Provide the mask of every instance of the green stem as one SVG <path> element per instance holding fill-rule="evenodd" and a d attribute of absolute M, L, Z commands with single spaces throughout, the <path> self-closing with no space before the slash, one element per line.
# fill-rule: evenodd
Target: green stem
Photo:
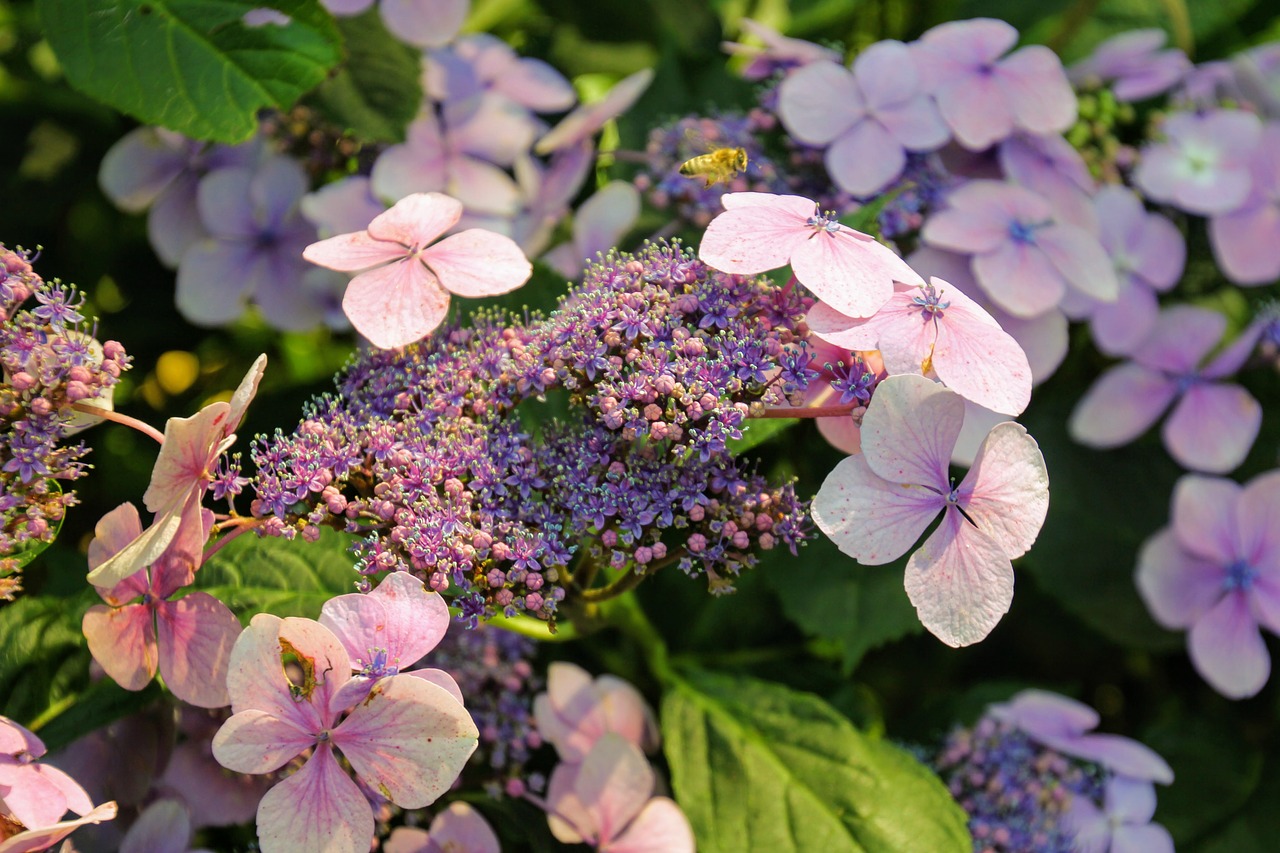
<path fill-rule="evenodd" d="M 606 624 L 616 628 L 636 643 L 655 678 L 665 687 L 671 687 L 680 680 L 671 664 L 670 656 L 665 641 L 647 617 L 634 595 L 624 595 L 600 605 L 598 611 L 599 618 Z"/>
<path fill-rule="evenodd" d="M 515 617 L 496 616 L 484 623 L 488 626 L 508 631 L 543 642 L 566 642 L 579 638 L 579 633 L 573 622 L 558 622 L 553 632 L 548 622 L 518 613 Z"/>

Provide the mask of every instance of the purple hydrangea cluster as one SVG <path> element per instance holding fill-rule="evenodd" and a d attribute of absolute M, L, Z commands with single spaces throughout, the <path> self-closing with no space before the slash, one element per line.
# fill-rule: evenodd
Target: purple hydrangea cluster
<path fill-rule="evenodd" d="M 1073 797 L 1101 798 L 1104 779 L 1097 766 L 1071 759 L 1037 742 L 1014 725 L 983 716 L 972 728 L 956 728 L 930 762 L 968 816 L 975 853 L 1016 853 L 1033 850 L 1043 853 L 1069 853 L 1075 849 L 1072 835 L 1062 819 Z"/>
<path fill-rule="evenodd" d="M 536 781 L 524 779 L 524 766 L 532 752 L 542 744 L 533 716 L 533 697 L 544 687 L 532 664 L 537 642 L 515 633 L 479 625 L 474 631 L 449 631 L 432 653 L 431 662 L 454 677 L 467 700 L 467 707 L 480 733 L 480 744 L 471 765 L 487 776 L 480 781 L 517 796 Z"/>
<path fill-rule="evenodd" d="M 336 393 L 313 402 L 295 433 L 256 440 L 252 456 L 258 467 L 254 513 L 268 517 L 267 533 L 312 536 L 325 524 L 366 536 L 359 550 L 361 571 L 411 570 L 439 592 L 454 588 L 464 620 L 522 612 L 550 621 L 568 596 L 598 601 L 669 564 L 707 579 L 712 592 L 730 591 L 738 572 L 755 564 L 755 550 L 797 546 L 806 537 L 805 507 L 790 484 L 772 485 L 731 454 L 730 443 L 740 437 L 752 405 L 800 397 L 811 375 L 795 332 L 807 305 L 793 289 L 778 289 L 766 280 L 713 272 L 677 244 L 650 244 L 635 255 L 612 253 L 594 266 L 550 315 L 515 318 L 489 313 L 407 349 L 369 353 L 349 367 Z M 550 396 L 568 403 L 568 413 L 550 422 L 537 416 L 538 403 Z"/>
<path fill-rule="evenodd" d="M 4 373 L 0 385 L 0 599 L 10 599 L 21 589 L 18 572 L 36 545 L 53 541 L 67 507 L 76 503 L 75 493 L 59 486 L 86 474 L 84 443 L 62 444 L 63 439 L 101 420 L 69 408 L 73 402 L 110 410 L 112 388 L 130 362 L 122 346 L 114 340 L 99 344 L 81 313 L 85 297 L 71 285 L 43 280 L 31 267 L 31 256 L 22 250 L 12 251 L 0 245 L 0 367 Z M 33 298 L 35 307 L 21 307 Z"/>

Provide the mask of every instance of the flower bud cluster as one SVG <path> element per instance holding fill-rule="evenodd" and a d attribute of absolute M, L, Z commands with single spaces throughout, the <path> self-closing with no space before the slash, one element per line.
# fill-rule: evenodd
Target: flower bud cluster
<path fill-rule="evenodd" d="M 93 337 L 80 311 L 85 299 L 75 288 L 57 281 L 45 282 L 30 266 L 31 257 L 23 250 L 12 251 L 0 245 L 0 456 L 0 598 L 9 598 L 18 589 L 16 573 L 33 546 L 53 541 L 67 506 L 76 503 L 75 493 L 61 488 L 58 481 L 73 481 L 86 473 L 84 444 L 62 445 L 62 439 L 100 420 L 69 408 L 76 402 L 110 409 L 112 388 L 130 362 L 121 345 L 113 340 L 102 344 Z M 21 307 L 34 298 L 35 308 Z"/>
<path fill-rule="evenodd" d="M 367 535 L 359 551 L 363 572 L 407 568 L 440 592 L 454 587 L 465 619 L 523 612 L 549 621 L 570 590 L 585 591 L 601 572 L 613 581 L 676 563 L 690 575 L 705 574 L 713 592 L 729 591 L 738 572 L 754 564 L 756 549 L 796 548 L 805 535 L 805 508 L 790 484 L 773 485 L 732 457 L 728 443 L 740 437 L 751 402 L 780 402 L 799 388 L 779 373 L 786 354 L 805 346 L 792 332 L 807 307 L 798 295 L 756 279 L 714 272 L 677 245 L 654 244 L 633 255 L 613 253 L 595 265 L 547 318 L 478 314 L 470 328 L 454 328 L 403 350 L 372 352 L 351 365 L 336 393 L 314 402 L 296 432 L 255 441 L 257 515 L 275 515 L 265 529 L 285 535 L 326 524 Z M 548 397 L 568 408 L 554 421 L 538 415 Z"/>

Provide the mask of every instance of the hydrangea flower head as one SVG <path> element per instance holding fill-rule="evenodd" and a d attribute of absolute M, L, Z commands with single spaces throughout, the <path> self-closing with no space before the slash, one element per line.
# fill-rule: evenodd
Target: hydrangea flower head
<path fill-rule="evenodd" d="M 978 152 L 1020 130 L 1041 134 L 1065 132 L 1076 119 L 1076 100 L 1060 60 L 1049 48 L 1038 45 L 1027 46 L 1005 56 L 1019 38 L 1015 28 L 1003 21 L 983 18 L 940 24 L 925 32 L 914 46 L 915 57 L 925 89 L 935 97 L 941 114 L 962 146 Z"/>
<path fill-rule="evenodd" d="M 967 182 L 948 196 L 948 209 L 937 212 L 924 223 L 923 241 L 935 247 L 972 255 L 973 275 L 996 304 L 1015 316 L 1030 318 L 1058 307 L 1069 287 L 1100 301 L 1114 300 L 1120 291 L 1114 270 L 1098 239 L 1082 228 L 1057 220 L 1050 202 L 1025 187 L 995 181 L 981 180 Z"/>
<path fill-rule="evenodd" d="M 308 246 L 302 255 L 313 263 L 344 271 L 365 270 L 350 281 L 342 306 L 357 330 L 377 346 L 386 349 L 407 345 L 433 331 L 445 318 L 451 293 L 475 298 L 509 292 L 526 283 L 533 268 L 511 238 L 474 228 L 433 243 L 461 218 L 462 203 L 440 193 L 420 193 L 405 197 L 393 207 L 373 220 L 366 231 L 337 236 Z"/>
<path fill-rule="evenodd" d="M 1215 690 L 1233 699 L 1256 695 L 1269 679 L 1270 659 L 1260 628 L 1280 634 L 1280 538 L 1275 521 L 1280 510 L 1280 472 L 1269 471 L 1242 486 L 1223 478 L 1187 475 L 1179 480 L 1173 495 L 1172 524 L 1147 541 L 1140 552 L 1136 578 L 1139 591 L 1156 621 L 1170 629 L 1188 629 L 1188 649 L 1195 668 Z"/>
<path fill-rule="evenodd" d="M 1261 427 L 1262 407 L 1244 387 L 1220 381 L 1237 371 L 1253 350 L 1263 326 L 1255 324 L 1208 363 L 1201 365 L 1222 338 L 1226 328 L 1226 318 L 1217 312 L 1189 305 L 1178 305 L 1162 311 L 1150 336 L 1132 353 L 1132 360 L 1106 370 L 1078 403 L 1067 425 L 1074 440 L 1095 448 L 1119 447 L 1143 434 L 1172 405 L 1172 413 L 1162 426 L 1162 439 L 1170 454 L 1185 468 L 1210 473 L 1226 473 L 1243 462 Z"/>
<path fill-rule="evenodd" d="M 354 772 L 368 787 L 402 808 L 423 808 L 449 789 L 477 744 L 478 731 L 461 703 L 444 689 L 424 679 L 397 675 L 380 679 L 354 707 L 342 705 L 343 688 L 351 677 L 350 660 L 340 641 L 327 629 L 312 620 L 257 614 L 234 647 L 227 685 L 234 713 L 213 738 L 213 753 L 222 765 L 241 774 L 274 772 L 308 749 L 313 750 L 300 769 L 269 790 L 257 808 L 258 838 L 264 852 L 314 848 L 365 853 L 374 835 L 374 817 L 368 800 L 338 761 L 334 751 L 339 748 Z"/>
<path fill-rule="evenodd" d="M 1011 603 L 1014 583 L 1011 560 L 1027 551 L 1038 534 L 1048 508 L 1048 477 L 1038 446 L 1021 425 L 1011 422 L 998 423 L 987 435 L 968 474 L 957 487 L 948 478 L 949 461 L 964 419 L 964 404 L 959 395 L 915 373 L 888 377 L 879 384 L 861 424 L 862 453 L 845 458 L 829 475 L 813 501 L 814 522 L 846 553 L 865 565 L 882 565 L 906 553 L 941 510 L 945 519 L 907 562 L 905 586 L 923 625 L 948 645 L 961 646 L 978 642 L 992 630 Z"/>
<path fill-rule="evenodd" d="M 1017 416 L 1029 403 L 1032 377 L 1026 356 L 1016 341 L 1002 330 L 992 317 L 957 288 L 936 276 L 925 286 L 895 285 L 895 293 L 875 315 L 866 319 L 848 318 L 823 303 L 816 304 L 807 317 L 811 332 L 826 341 L 855 351 L 879 350 L 889 374 L 935 374 L 947 386 L 966 399 L 997 412 Z"/>
<path fill-rule="evenodd" d="M 1261 141 L 1251 157 L 1252 190 L 1245 200 L 1236 210 L 1210 218 L 1209 232 L 1214 255 L 1223 274 L 1232 282 L 1245 285 L 1268 284 L 1280 277 L 1280 155 L 1280 123 L 1270 122 L 1263 129 Z"/>
<path fill-rule="evenodd" d="M 1201 112 L 1184 112 L 1169 116 L 1162 125 L 1164 140 L 1143 148 L 1133 178 L 1137 187 L 1152 200 L 1171 204 L 1189 213 L 1209 216 L 1228 213 L 1244 205 L 1252 187 L 1251 161 L 1262 139 L 1262 125 L 1256 115 L 1241 110 L 1214 109 Z"/>
<path fill-rule="evenodd" d="M 711 267 L 730 273 L 755 274 L 790 264 L 797 280 L 835 310 L 852 317 L 871 317 L 893 294 L 893 282 L 921 285 L 925 282 L 890 249 L 871 237 L 841 224 L 832 216 L 824 214 L 813 201 L 797 196 L 756 193 L 731 193 L 722 197 L 726 209 L 705 229 L 698 256 Z"/>
<path fill-rule="evenodd" d="M 929 151 L 941 147 L 951 135 L 935 104 L 922 90 L 911 51 L 900 42 L 888 40 L 873 44 L 859 54 L 850 71 L 835 63 L 819 62 L 810 63 L 788 75 L 778 89 L 778 114 L 789 133 L 803 143 L 827 147 L 824 159 L 829 175 L 841 188 L 859 197 L 870 196 L 886 187 L 901 174 L 907 162 L 907 151 Z"/>
<path fill-rule="evenodd" d="M 1164 30 L 1151 28 L 1123 32 L 1104 41 L 1096 47 L 1090 55 L 1068 69 L 1069 80 L 1078 85 L 1109 84 L 1117 99 L 1121 101 L 1138 101 L 1153 97 L 1167 91 L 1177 85 L 1191 68 L 1191 62 L 1182 50 L 1174 48 L 1161 50 L 1168 37 Z"/>
<path fill-rule="evenodd" d="M 109 588 L 96 589 L 108 604 L 91 606 L 83 617 L 83 630 L 91 653 L 111 678 L 127 690 L 142 690 L 160 669 L 167 686 L 179 698 L 199 707 L 216 708 L 228 704 L 225 682 L 231 648 L 240 631 L 240 623 L 227 606 L 206 592 L 194 592 L 170 601 L 179 588 L 191 583 L 202 560 L 202 549 L 213 521 L 211 512 L 203 510 L 200 525 L 182 529 L 155 563 Z M 126 502 L 100 519 L 88 554 L 91 570 L 143 534 L 138 513 L 133 505 Z"/>

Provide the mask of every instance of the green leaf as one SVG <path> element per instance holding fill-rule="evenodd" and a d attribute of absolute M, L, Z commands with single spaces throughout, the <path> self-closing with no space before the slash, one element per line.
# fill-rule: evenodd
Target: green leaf
<path fill-rule="evenodd" d="M 700 672 L 664 696 L 661 724 L 676 797 L 690 820 L 702 852 L 754 850 L 840 853 L 844 851 L 966 853 L 972 849 L 965 817 L 936 776 L 896 746 L 860 733 L 850 722 L 818 697 L 767 682 Z"/>
<path fill-rule="evenodd" d="M 903 586 L 903 560 L 884 566 L 863 566 L 841 553 L 827 537 L 816 532 L 799 559 L 788 559 L 785 565 L 771 565 L 762 572 L 776 591 L 785 614 L 810 636 L 834 641 L 841 651 L 843 672 L 851 674 L 865 653 L 887 642 L 921 632 L 922 628 Z"/>
<path fill-rule="evenodd" d="M 237 143 L 251 137 L 257 128 L 257 112 L 264 108 L 289 109 L 302 94 L 317 86 L 340 58 L 340 37 L 332 18 L 313 0 L 37 0 L 46 35 L 70 83 L 79 90 L 146 123 L 168 127 L 193 138 Z M 242 20 L 247 12 L 268 8 L 278 11 L 288 23 L 251 26 Z"/>
<path fill-rule="evenodd" d="M 143 709 L 159 698 L 164 692 L 155 678 L 140 691 L 127 691 L 110 678 L 102 678 L 76 697 L 66 710 L 53 717 L 38 730 L 50 753 L 91 732 Z"/>
<path fill-rule="evenodd" d="M 356 537 L 324 529 L 318 542 L 290 541 L 272 537 L 258 538 L 248 533 L 233 541 L 207 561 L 197 574 L 196 586 L 222 600 L 244 623 L 258 612 L 270 612 L 280 617 L 295 616 L 318 618 L 323 603 L 334 596 L 352 592 L 359 577 L 353 569 L 354 559 L 347 549 Z"/>
<path fill-rule="evenodd" d="M 420 52 L 397 40 L 388 33 L 377 10 L 372 8 L 365 15 L 337 20 L 349 55 L 343 69 L 321 85 L 315 94 L 316 106 L 328 119 L 352 132 L 364 142 L 399 142 L 404 140 L 407 125 L 415 118 L 422 101 Z"/>
<path fill-rule="evenodd" d="M 86 588 L 83 596 L 69 600 L 61 597 L 28 595 L 4 607 L 0 614 L 0 696 L 7 697 L 2 704 L 4 714 L 20 722 L 28 723 L 43 715 L 52 707 L 73 697 L 88 681 L 88 657 L 80 627 L 81 617 L 95 596 Z"/>
<path fill-rule="evenodd" d="M 799 422 L 798 418 L 770 418 L 766 419 L 752 419 L 743 424 L 743 437 L 739 439 L 732 439 L 725 443 L 731 453 L 737 455 L 755 447 L 784 432 Z"/>

